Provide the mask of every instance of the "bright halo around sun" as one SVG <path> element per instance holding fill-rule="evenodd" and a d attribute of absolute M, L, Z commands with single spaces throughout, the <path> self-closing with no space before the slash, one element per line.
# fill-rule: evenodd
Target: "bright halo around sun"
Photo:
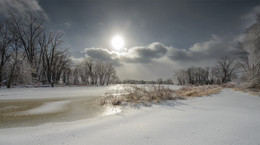
<path fill-rule="evenodd" d="M 111 43 L 112 47 L 116 50 L 119 50 L 123 48 L 125 43 L 124 44 L 124 39 L 119 35 L 117 35 L 113 37 L 111 41 Z"/>

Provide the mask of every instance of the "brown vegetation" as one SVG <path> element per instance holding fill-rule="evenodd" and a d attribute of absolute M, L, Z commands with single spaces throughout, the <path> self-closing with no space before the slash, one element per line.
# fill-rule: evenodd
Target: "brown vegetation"
<path fill-rule="evenodd" d="M 236 87 L 232 89 L 235 91 L 240 91 L 246 93 L 248 93 L 252 95 L 256 95 L 260 96 L 260 88 L 247 88 L 239 86 Z"/>
<path fill-rule="evenodd" d="M 179 99 L 184 99 L 190 97 L 206 96 L 209 95 L 219 93 L 221 89 L 221 87 L 213 85 L 211 86 L 194 86 L 184 87 L 178 90 L 173 90 L 168 87 L 161 85 L 155 86 L 157 85 L 154 85 L 150 87 L 144 86 L 139 87 L 137 86 L 128 86 L 121 90 L 117 90 L 114 92 L 110 92 L 106 93 L 105 97 L 102 98 L 100 104 L 103 105 L 108 104 L 117 105 L 121 105 L 122 103 L 137 104 L 147 105 L 151 103 L 158 103 L 163 101 Z"/>
<path fill-rule="evenodd" d="M 184 87 L 180 89 L 175 91 L 175 93 L 177 96 L 186 97 L 194 97 L 207 96 L 212 94 L 216 94 L 220 92 L 222 88 L 222 87 L 215 85 L 207 85 L 203 86 L 194 86 Z"/>

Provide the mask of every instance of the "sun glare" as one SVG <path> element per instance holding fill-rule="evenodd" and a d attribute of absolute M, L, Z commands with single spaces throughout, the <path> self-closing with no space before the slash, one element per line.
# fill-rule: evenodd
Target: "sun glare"
<path fill-rule="evenodd" d="M 122 37 L 118 35 L 117 35 L 113 37 L 111 41 L 111 44 L 114 49 L 119 50 L 123 48 L 124 46 L 124 41 Z"/>

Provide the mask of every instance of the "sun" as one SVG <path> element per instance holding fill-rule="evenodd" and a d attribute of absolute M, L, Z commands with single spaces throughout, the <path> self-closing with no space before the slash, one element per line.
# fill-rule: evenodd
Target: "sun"
<path fill-rule="evenodd" d="M 117 35 L 113 37 L 111 41 L 111 44 L 114 49 L 119 50 L 123 48 L 124 46 L 124 39 L 119 35 Z"/>

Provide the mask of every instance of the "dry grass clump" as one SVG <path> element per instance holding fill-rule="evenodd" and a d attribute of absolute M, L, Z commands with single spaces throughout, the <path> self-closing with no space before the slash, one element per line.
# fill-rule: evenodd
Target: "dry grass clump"
<path fill-rule="evenodd" d="M 235 91 L 240 91 L 246 93 L 248 93 L 252 95 L 256 95 L 260 96 L 260 88 L 251 88 L 240 86 L 238 86 L 232 89 Z"/>
<path fill-rule="evenodd" d="M 175 91 L 175 93 L 177 96 L 186 97 L 194 97 L 207 96 L 212 94 L 216 94 L 220 92 L 222 88 L 222 87 L 215 85 L 207 85 L 203 86 L 192 86 L 184 87 L 180 89 Z"/>
<path fill-rule="evenodd" d="M 130 88 L 128 88 L 124 91 L 126 91 L 123 96 L 126 102 L 132 103 L 135 104 L 145 104 L 153 102 L 154 103 L 158 103 L 165 100 L 172 100 L 177 98 L 172 94 L 175 92 L 167 87 L 160 85 L 156 86 L 154 85 L 150 87 L 144 87 L 146 86 L 141 87 L 133 86 Z"/>
<path fill-rule="evenodd" d="M 162 85 L 156 86 L 155 85 L 150 87 L 144 86 L 139 87 L 137 86 L 130 86 L 126 87 L 120 91 L 116 90 L 116 92 L 110 92 L 106 93 L 105 97 L 101 99 L 101 103 L 99 104 L 103 105 L 107 104 L 118 105 L 122 104 L 123 102 L 133 104 L 140 104 L 147 105 L 150 103 L 158 103 L 164 100 L 172 100 L 177 98 L 175 97 L 177 96 L 173 95 L 174 91 Z"/>
<path fill-rule="evenodd" d="M 108 92 L 101 100 L 101 105 L 109 104 L 116 105 L 120 105 L 123 103 L 138 104 L 147 105 L 151 103 L 158 103 L 162 101 L 178 99 L 184 99 L 188 97 L 206 96 L 207 95 L 219 93 L 221 89 L 221 87 L 217 86 L 196 86 L 184 87 L 178 90 L 173 90 L 167 87 L 161 85 L 155 86 L 156 85 L 148 87 L 146 86 L 137 87 L 139 86 L 128 86 L 121 90 L 117 90 L 114 92 Z"/>

